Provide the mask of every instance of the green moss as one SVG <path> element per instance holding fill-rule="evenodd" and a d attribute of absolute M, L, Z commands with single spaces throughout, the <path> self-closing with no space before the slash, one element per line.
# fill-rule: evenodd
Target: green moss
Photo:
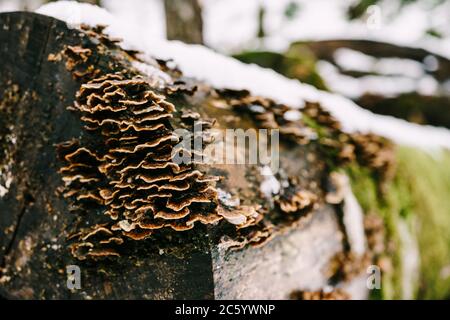
<path fill-rule="evenodd" d="M 327 131 L 330 131 L 325 127 L 321 125 L 314 119 L 303 113 L 302 116 L 302 120 L 305 125 L 314 130 L 317 134 L 319 139 L 324 138 L 330 138 L 331 134 Z"/>
<path fill-rule="evenodd" d="M 450 156 L 446 151 L 434 156 L 411 149 L 400 149 L 399 156 L 402 171 L 398 174 L 403 175 L 403 183 L 407 185 L 411 195 L 411 208 L 410 213 L 417 217 L 418 225 L 417 236 L 421 253 L 421 265 L 420 284 L 418 298 L 431 299 L 450 299 L 450 277 L 442 278 L 442 270 L 450 265 Z"/>
<path fill-rule="evenodd" d="M 366 214 L 371 213 L 379 214 L 384 220 L 386 232 L 386 247 L 388 251 L 383 254 L 391 259 L 392 267 L 392 271 L 383 273 L 382 280 L 381 292 L 373 292 L 379 299 L 396 299 L 401 298 L 401 263 L 399 247 L 400 247 L 400 241 L 396 226 L 403 206 L 401 202 L 397 197 L 397 190 L 391 186 L 387 194 L 383 195 L 380 194 L 377 180 L 373 173 L 368 169 L 355 165 L 351 165 L 346 169 L 350 177 L 353 191 L 361 206 Z M 383 256 L 379 258 L 383 259 Z"/>
<path fill-rule="evenodd" d="M 445 299 L 450 297 L 450 277 L 443 279 L 442 270 L 450 265 L 450 154 L 443 152 L 435 156 L 419 150 L 407 148 L 398 148 L 397 153 L 398 166 L 394 179 L 387 187 L 387 192 L 380 194 L 376 179 L 369 170 L 355 166 L 350 166 L 347 170 L 351 178 L 354 193 L 366 213 L 374 212 L 382 216 L 385 222 L 388 254 L 392 259 L 393 271 L 383 274 L 381 299 L 402 298 L 401 278 L 402 262 L 400 258 L 401 243 L 398 232 L 398 223 L 401 218 L 411 226 L 416 225 L 414 232 L 419 246 L 421 263 L 418 288 L 416 298 L 433 299 Z"/>

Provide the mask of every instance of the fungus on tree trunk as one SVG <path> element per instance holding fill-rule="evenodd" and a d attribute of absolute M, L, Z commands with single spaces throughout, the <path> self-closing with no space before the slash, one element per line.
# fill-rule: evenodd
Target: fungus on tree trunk
<path fill-rule="evenodd" d="M 122 49 L 119 42 L 103 33 L 103 26 L 70 29 L 62 22 L 41 15 L 26 13 L 0 14 L 0 38 L 3 42 L 1 74 L 2 94 L 0 113 L 1 151 L 8 155 L 0 160 L 0 170 L 7 168 L 12 175 L 8 188 L 0 198 L 1 254 L 0 293 L 8 297 L 35 298 L 225 298 L 287 298 L 293 290 L 319 289 L 328 283 L 329 277 L 321 272 L 343 248 L 344 235 L 335 210 L 342 203 L 327 204 L 328 180 L 333 167 L 349 161 L 356 161 L 386 178 L 384 174 L 392 165 L 391 144 L 377 136 L 344 133 L 335 119 L 317 103 L 308 103 L 301 112 L 270 99 L 251 95 L 248 91 L 220 90 L 196 79 L 188 78 L 164 61 L 143 57 L 136 52 Z M 175 130 L 181 128 L 192 133 L 194 121 L 200 121 L 205 129 L 251 128 L 280 129 L 280 171 L 269 174 L 259 164 L 237 165 L 233 164 L 175 163 L 171 157 L 180 139 Z M 66 289 L 65 266 L 78 263 L 84 271 L 83 290 L 70 292 Z M 311 250 L 311 240 L 320 246 L 320 250 Z M 359 295 L 364 296 L 366 287 L 363 282 Z M 313 276 L 303 274 L 306 267 Z"/>

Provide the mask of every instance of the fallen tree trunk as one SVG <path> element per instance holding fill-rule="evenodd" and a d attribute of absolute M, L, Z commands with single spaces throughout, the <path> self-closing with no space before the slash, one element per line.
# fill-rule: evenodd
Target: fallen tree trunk
<path fill-rule="evenodd" d="M 424 49 L 400 46 L 392 44 L 366 40 L 339 40 L 333 40 L 304 42 L 300 41 L 292 43 L 289 49 L 285 53 L 267 52 L 244 52 L 234 56 L 245 63 L 254 63 L 266 68 L 272 69 L 289 78 L 297 79 L 304 83 L 308 83 L 320 89 L 342 94 L 348 98 L 353 100 L 360 106 L 376 114 L 387 115 L 406 120 L 410 122 L 441 127 L 450 127 L 450 117 L 447 112 L 450 105 L 449 92 L 446 88 L 446 83 L 450 78 L 450 61 L 446 58 Z M 398 63 L 403 63 L 403 70 L 399 73 L 399 67 L 390 70 L 384 66 L 384 72 L 375 66 L 391 61 L 394 66 L 397 58 Z M 358 55 L 367 65 L 352 70 L 352 64 L 358 61 Z M 415 82 L 419 83 L 432 83 L 427 87 L 418 84 L 410 86 L 404 84 Z M 411 72 L 415 72 L 419 74 L 411 77 Z M 344 88 L 364 88 L 350 90 Z"/>
<path fill-rule="evenodd" d="M 102 27 L 70 29 L 62 22 L 42 15 L 18 12 L 0 15 L 1 58 L 0 151 L 1 188 L 0 203 L 0 294 L 8 298 L 43 298 L 47 299 L 94 298 L 196 299 L 211 298 L 289 298 L 295 291 L 319 291 L 328 286 L 345 288 L 353 299 L 368 296 L 363 272 L 368 260 L 358 260 L 355 281 L 343 283 L 336 270 L 329 270 L 335 256 L 353 249 L 342 221 L 343 197 L 328 177 L 333 167 L 351 158 L 383 173 L 390 160 L 381 158 L 363 147 L 371 136 L 350 136 L 340 131 L 339 124 L 316 104 L 309 104 L 303 112 L 313 126 L 292 117 L 293 111 L 286 106 L 267 99 L 252 96 L 246 91 L 216 90 L 205 83 L 183 77 L 182 73 L 165 61 L 143 60 L 134 52 L 121 49 L 117 42 L 102 33 Z M 192 164 L 180 167 L 165 158 L 175 146 L 167 139 L 178 127 L 191 132 L 193 120 L 201 121 L 207 129 L 250 128 L 279 129 L 281 134 L 279 173 L 264 174 L 260 164 Z M 81 271 L 81 289 L 68 289 L 66 267 L 78 265 Z M 326 131 L 325 136 L 317 136 L 317 125 Z M 247 144 L 240 152 L 247 154 L 250 148 Z"/>

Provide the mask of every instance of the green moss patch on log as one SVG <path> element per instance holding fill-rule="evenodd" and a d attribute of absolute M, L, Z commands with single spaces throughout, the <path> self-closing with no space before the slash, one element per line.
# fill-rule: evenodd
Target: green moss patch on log
<path fill-rule="evenodd" d="M 310 84 L 320 89 L 325 90 L 327 89 L 323 80 L 317 71 L 316 66 L 317 59 L 311 51 L 305 46 L 298 46 L 290 49 L 284 53 L 279 53 L 267 51 L 250 51 L 244 52 L 234 55 L 235 58 L 245 63 L 253 63 L 265 68 L 270 68 L 281 74 L 282 74 L 290 78 L 301 80 L 299 81 Z"/>
<path fill-rule="evenodd" d="M 374 213 L 379 215 L 383 218 L 386 230 L 386 254 L 391 256 L 391 267 L 383 272 L 381 295 L 374 295 L 373 298 L 401 298 L 403 294 L 402 290 L 402 264 L 407 262 L 401 260 L 401 247 L 402 243 L 399 233 L 399 225 L 402 221 L 406 223 L 417 240 L 420 253 L 420 269 L 419 280 L 415 287 L 414 297 L 428 299 L 448 299 L 450 295 L 450 279 L 448 270 L 450 265 L 450 157 L 448 152 L 429 153 L 411 148 L 401 147 L 396 151 L 397 169 L 394 178 L 386 187 L 385 192 L 381 193 L 377 187 L 376 180 L 368 170 L 357 166 L 350 166 L 347 171 L 351 178 L 353 191 L 364 210 L 366 214 Z"/>

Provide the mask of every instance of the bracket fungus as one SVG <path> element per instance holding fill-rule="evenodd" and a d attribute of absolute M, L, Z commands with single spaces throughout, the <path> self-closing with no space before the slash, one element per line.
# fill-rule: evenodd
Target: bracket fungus
<path fill-rule="evenodd" d="M 291 298 L 295 300 L 348 300 L 351 298 L 350 294 L 345 291 L 345 290 L 338 288 L 328 291 L 323 290 L 317 291 L 298 291 L 294 292 L 291 294 Z"/>
<path fill-rule="evenodd" d="M 179 231 L 191 229 L 197 221 L 207 224 L 216 222 L 223 217 L 217 213 L 217 192 L 214 186 L 215 177 L 208 177 L 202 172 L 194 168 L 194 164 L 178 164 L 172 161 L 171 154 L 177 141 L 170 119 L 176 109 L 174 105 L 166 101 L 163 95 L 156 93 L 145 80 L 139 77 L 128 79 L 122 74 L 116 73 L 99 77 L 82 84 L 77 94 L 74 108 L 79 114 L 91 139 L 72 140 L 59 146 L 60 157 L 65 161 L 65 166 L 60 170 L 65 184 L 65 196 L 73 200 L 75 207 L 98 206 L 109 219 L 107 223 L 95 226 L 80 233 L 76 237 L 81 242 L 73 245 L 73 253 L 80 258 L 87 256 L 97 257 L 118 254 L 110 248 L 100 250 L 97 248 L 122 243 L 123 236 L 135 240 L 145 239 L 158 229 L 169 228 Z M 81 248 L 88 249 L 85 255 L 78 254 Z M 96 241 L 88 241 L 94 237 L 103 239 Z"/>
<path fill-rule="evenodd" d="M 216 182 L 220 180 L 220 176 L 210 175 L 195 162 L 179 163 L 173 159 L 173 154 L 184 150 L 176 150 L 178 142 L 185 137 L 179 137 L 174 130 L 178 127 L 192 129 L 194 121 L 201 122 L 205 134 L 215 123 L 214 119 L 203 118 L 197 111 L 185 109 L 180 112 L 174 104 L 168 101 L 167 97 L 182 92 L 190 96 L 196 88 L 188 90 L 181 80 L 174 80 L 162 88 L 155 83 L 160 83 L 140 74 L 123 71 L 112 73 L 102 72 L 91 64 L 92 50 L 106 51 L 103 45 L 113 49 L 118 41 L 108 41 L 101 27 L 90 29 L 83 25 L 82 30 L 89 36 L 100 40 L 99 46 L 91 49 L 78 46 L 66 46 L 62 52 L 48 56 L 49 61 L 59 61 L 64 58 L 66 67 L 81 83 L 74 102 L 68 109 L 76 113 L 84 126 L 84 133 L 58 145 L 58 154 L 63 163 L 60 172 L 64 185 L 61 189 L 63 196 L 71 201 L 71 210 L 86 217 L 85 226 L 77 228 L 70 236 L 72 255 L 81 260 L 119 256 L 119 246 L 128 240 L 144 240 L 160 230 L 186 231 L 192 229 L 197 221 L 203 224 L 216 224 L 223 219 L 238 230 L 255 225 L 261 221 L 260 206 L 246 206 L 228 207 L 219 200 Z M 170 68 L 160 61 L 159 74 L 164 74 L 167 79 L 181 74 Z M 202 136 L 204 145 L 211 141 Z M 118 49 L 128 59 L 128 54 Z M 173 120 L 175 112 L 179 120 Z"/>

